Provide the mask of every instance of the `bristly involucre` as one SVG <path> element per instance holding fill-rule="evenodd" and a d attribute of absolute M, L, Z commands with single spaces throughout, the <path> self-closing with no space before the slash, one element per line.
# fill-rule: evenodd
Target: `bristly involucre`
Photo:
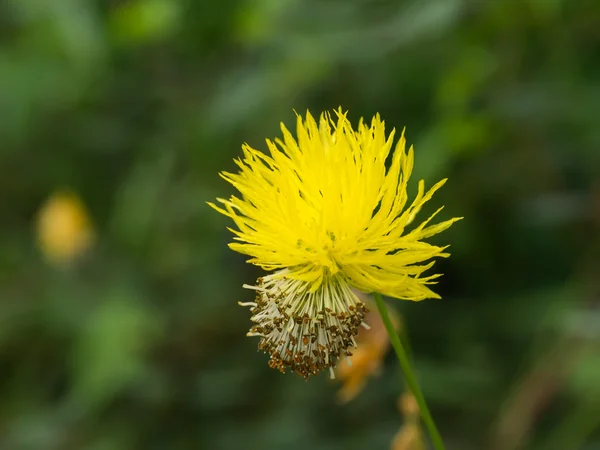
<path fill-rule="evenodd" d="M 283 371 L 289 368 L 306 377 L 323 369 L 335 367 L 338 356 L 347 355 L 367 309 L 352 292 L 352 288 L 368 293 L 375 292 L 400 299 L 416 301 L 440 297 L 428 287 L 439 275 L 422 276 L 433 264 L 432 258 L 449 256 L 445 249 L 422 241 L 446 229 L 461 218 L 455 218 L 433 225 L 429 224 L 442 208 L 412 230 L 406 230 L 421 208 L 447 180 L 442 180 L 426 191 L 422 180 L 418 183 L 417 196 L 408 203 L 407 184 L 413 167 L 414 155 L 412 147 L 406 152 L 404 133 L 393 147 L 395 129 L 386 137 L 383 123 L 377 114 L 368 126 L 361 119 L 355 131 L 340 108 L 333 119 L 327 112 L 320 115 L 319 124 L 308 112 L 305 119 L 298 115 L 296 138 L 281 124 L 282 138 L 267 142 L 269 155 L 262 153 L 244 144 L 243 158 L 235 160 L 240 172 L 220 174 L 242 194 L 219 200 L 220 206 L 210 203 L 213 208 L 232 219 L 238 229 L 231 229 L 235 236 L 230 248 L 251 257 L 249 262 L 273 273 L 258 280 L 257 286 L 248 286 L 256 291 L 256 300 L 250 303 L 254 325 L 248 334 L 262 337 L 258 347 L 271 354 L 270 365 Z"/>

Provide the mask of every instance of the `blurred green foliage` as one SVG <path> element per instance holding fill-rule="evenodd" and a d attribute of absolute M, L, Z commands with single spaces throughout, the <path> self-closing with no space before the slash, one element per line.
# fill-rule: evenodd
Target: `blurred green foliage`
<path fill-rule="evenodd" d="M 407 140 L 416 146 L 416 175 L 430 184 L 443 176 L 451 179 L 434 201 L 446 205 L 446 216 L 466 216 L 443 237 L 452 244 L 452 258 L 437 265 L 444 274 L 439 289 L 445 300 L 396 305 L 406 319 L 423 388 L 450 449 L 591 449 L 600 447 L 600 377 L 600 240 L 600 3 L 594 0 L 325 0 L 224 0 L 217 2 L 186 0 L 6 0 L 0 4 L 0 443 L 2 449 L 121 450 L 144 449 L 345 449 L 386 448 L 402 422 L 394 406 L 401 387 L 393 357 L 381 377 L 348 406 L 335 405 L 335 386 L 324 375 L 309 381 L 272 371 L 246 334 L 249 313 L 235 304 L 252 296 L 240 286 L 254 281 L 260 273 L 227 249 L 226 220 L 210 210 L 204 202 L 231 192 L 216 172 L 230 169 L 243 141 L 264 149 L 263 138 L 277 136 L 280 120 L 293 126 L 293 110 L 347 108 L 353 120 L 380 112 L 390 128 L 407 126 Z M 46 263 L 36 245 L 35 217 L 47 197 L 62 187 L 77 191 L 89 209 L 99 239 L 93 250 L 74 266 L 59 269 Z"/>

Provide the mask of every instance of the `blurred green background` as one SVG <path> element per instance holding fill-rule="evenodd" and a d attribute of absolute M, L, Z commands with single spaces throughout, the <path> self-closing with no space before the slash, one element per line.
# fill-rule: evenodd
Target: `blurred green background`
<path fill-rule="evenodd" d="M 335 399 L 338 386 L 324 374 L 307 382 L 295 375 L 281 375 L 267 366 L 267 356 L 256 352 L 257 340 L 246 338 L 250 313 L 235 303 L 252 297 L 241 285 L 254 282 L 260 272 L 227 248 L 229 223 L 204 203 L 233 192 L 216 172 L 231 169 L 243 141 L 264 150 L 264 138 L 278 136 L 280 120 L 294 127 L 294 111 L 348 109 L 353 122 L 380 112 L 390 128 L 407 126 L 407 140 L 416 146 L 415 178 L 424 178 L 429 185 L 446 176 L 450 179 L 431 206 L 447 205 L 442 217 L 466 216 L 438 240 L 451 245 L 452 257 L 435 266 L 445 275 L 437 289 L 445 299 L 413 303 L 394 302 L 408 329 L 421 384 L 449 449 L 600 449 L 600 3 L 596 0 L 218 0 L 3 0 L 0 11 L 0 449 L 114 450 L 155 449 L 388 449 L 403 420 L 395 405 L 402 388 L 395 359 L 388 354 L 381 376 L 370 380 L 357 399 L 343 406 Z"/>

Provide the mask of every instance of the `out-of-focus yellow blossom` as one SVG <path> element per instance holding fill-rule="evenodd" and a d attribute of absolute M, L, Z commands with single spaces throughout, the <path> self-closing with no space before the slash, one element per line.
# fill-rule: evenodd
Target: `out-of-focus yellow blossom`
<path fill-rule="evenodd" d="M 417 402 L 413 394 L 409 392 L 404 392 L 398 400 L 398 409 L 407 420 L 419 420 L 420 414 L 419 407 Z"/>
<path fill-rule="evenodd" d="M 390 341 L 384 325 L 375 305 L 364 296 L 359 294 L 364 300 L 370 311 L 365 317 L 365 322 L 369 324 L 369 329 L 361 328 L 356 337 L 357 346 L 348 357 L 348 363 L 340 363 L 335 370 L 335 377 L 342 382 L 342 386 L 338 392 L 338 399 L 344 403 L 351 401 L 359 394 L 364 387 L 369 377 L 379 374 L 384 359 L 390 347 Z M 400 327 L 400 317 L 391 308 L 387 311 L 397 331 Z"/>
<path fill-rule="evenodd" d="M 441 180 L 426 191 L 424 180 L 419 181 L 416 197 L 409 203 L 407 188 L 414 161 L 413 147 L 407 148 L 403 133 L 394 147 L 395 129 L 386 136 L 384 123 L 377 114 L 368 125 L 361 120 L 355 131 L 341 108 L 334 116 L 323 112 L 318 121 L 309 113 L 297 117 L 296 137 L 281 123 L 282 139 L 267 140 L 269 154 L 262 153 L 244 144 L 243 158 L 235 160 L 240 173 L 221 173 L 222 177 L 236 188 L 242 195 L 216 199 L 220 205 L 209 203 L 214 209 L 233 220 L 237 228 L 231 249 L 250 256 L 249 262 L 274 273 L 259 278 L 255 286 L 245 286 L 256 291 L 256 301 L 243 304 L 250 307 L 254 324 L 247 335 L 260 337 L 259 348 L 270 354 L 270 366 L 284 372 L 289 369 L 307 377 L 329 367 L 332 372 L 339 357 L 349 354 L 367 310 L 352 289 L 367 293 L 376 292 L 399 299 L 417 301 L 440 296 L 429 288 L 439 275 L 423 275 L 434 265 L 433 258 L 449 256 L 444 247 L 428 244 L 424 240 L 449 228 L 458 218 L 431 225 L 431 221 L 442 208 L 414 228 L 408 228 L 423 206 L 447 180 Z"/>
<path fill-rule="evenodd" d="M 399 399 L 398 404 L 398 408 L 403 415 L 405 422 L 392 440 L 390 450 L 426 450 L 424 435 L 420 424 L 419 411 L 419 407 L 413 395 L 406 391 Z"/>
<path fill-rule="evenodd" d="M 58 265 L 63 265 L 71 262 L 90 248 L 94 240 L 94 234 L 88 214 L 82 202 L 74 193 L 62 191 L 52 194 L 38 213 L 37 228 L 38 241 L 43 254 L 50 263 Z"/>
<path fill-rule="evenodd" d="M 426 448 L 423 431 L 418 423 L 410 422 L 404 424 L 392 440 L 390 448 L 392 450 L 425 450 Z"/>

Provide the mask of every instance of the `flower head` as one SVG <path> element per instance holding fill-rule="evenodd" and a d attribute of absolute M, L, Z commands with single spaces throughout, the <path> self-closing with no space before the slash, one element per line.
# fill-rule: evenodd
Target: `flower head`
<path fill-rule="evenodd" d="M 242 158 L 235 160 L 240 172 L 220 174 L 242 194 L 218 201 L 221 205 L 209 204 L 215 209 L 233 220 L 238 229 L 230 229 L 235 236 L 229 248 L 252 257 L 248 261 L 274 273 L 259 279 L 256 286 L 245 286 L 257 290 L 256 302 L 250 302 L 253 325 L 248 335 L 261 336 L 259 347 L 271 354 L 270 365 L 283 371 L 289 368 L 306 377 L 325 368 L 333 368 L 339 355 L 348 354 L 367 309 L 351 288 L 367 293 L 376 292 L 396 298 L 415 301 L 440 297 L 428 288 L 439 275 L 422 276 L 433 265 L 432 258 L 449 256 L 442 248 L 421 241 L 446 229 L 458 219 L 451 219 L 435 225 L 428 224 L 442 208 L 410 232 L 406 229 L 421 208 L 446 181 L 440 181 L 426 192 L 423 180 L 419 182 L 416 198 L 408 204 L 407 185 L 413 166 L 414 156 L 412 147 L 406 152 L 404 134 L 394 148 L 394 130 L 386 136 L 383 122 L 377 114 L 368 126 L 361 119 L 355 131 L 341 109 L 334 114 L 322 113 L 318 123 L 309 112 L 305 118 L 298 116 L 296 137 L 281 123 L 282 139 L 266 140 L 270 154 L 262 153 L 244 144 Z"/>
<path fill-rule="evenodd" d="M 394 437 L 391 443 L 390 450 L 426 450 L 426 446 L 423 432 L 421 427 L 419 407 L 417 402 L 413 395 L 409 392 L 405 392 L 400 397 L 398 401 L 398 408 L 404 417 L 404 423 Z"/>
<path fill-rule="evenodd" d="M 87 251 L 94 242 L 94 232 L 85 207 L 79 198 L 73 193 L 60 191 L 53 194 L 38 212 L 37 232 L 40 248 L 49 262 L 58 265 L 68 264 Z"/>

